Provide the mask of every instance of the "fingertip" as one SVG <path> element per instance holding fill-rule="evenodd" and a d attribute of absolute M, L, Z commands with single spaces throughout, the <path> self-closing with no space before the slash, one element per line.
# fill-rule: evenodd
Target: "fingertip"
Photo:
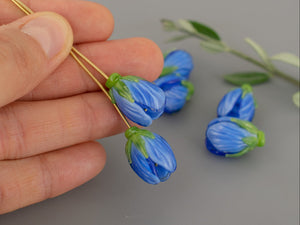
<path fill-rule="evenodd" d="M 24 3 L 35 12 L 41 12 L 48 11 L 55 12 L 63 16 L 68 20 L 71 25 L 74 32 L 74 43 L 80 43 L 102 41 L 108 39 L 113 31 L 114 24 L 114 20 L 111 12 L 105 7 L 97 3 L 89 1 L 81 0 L 42 0 L 44 1 L 36 0 L 23 0 Z M 11 22 L 19 18 L 25 14 L 20 10 L 10 1 L 0 1 L 1 14 L 0 15 L 0 24 L 6 24 Z"/>
<path fill-rule="evenodd" d="M 114 27 L 114 19 L 113 15 L 108 8 L 100 4 L 93 2 L 80 1 L 77 3 L 82 5 L 80 14 L 85 15 L 89 15 L 85 20 L 81 22 L 80 26 L 78 25 L 77 27 L 77 25 L 73 27 L 74 31 L 77 35 L 75 42 L 77 43 L 81 43 L 89 41 L 104 41 L 108 39 L 111 35 L 113 33 Z M 92 33 L 88 36 L 85 31 L 85 33 L 80 32 L 83 26 L 84 26 L 87 31 Z M 89 36 L 93 38 L 94 39 L 89 40 L 88 41 Z M 97 21 L 97 23 L 94 22 Z"/>
<path fill-rule="evenodd" d="M 95 141 L 83 143 L 68 148 L 56 151 L 52 153 L 50 152 L 47 157 L 48 168 L 50 168 L 52 172 L 52 191 L 49 197 L 55 197 L 85 183 L 93 178 L 100 173 L 103 169 L 105 165 L 106 161 L 106 153 L 102 145 Z"/>
<path fill-rule="evenodd" d="M 146 38 L 140 37 L 131 38 L 118 40 L 112 40 L 110 41 L 78 46 L 79 50 L 86 54 L 90 55 L 90 59 L 93 61 L 102 69 L 108 74 L 111 74 L 116 72 L 124 76 L 128 75 L 132 75 L 141 77 L 147 80 L 152 81 L 156 79 L 160 74 L 162 70 L 164 62 L 163 59 L 163 55 L 158 45 L 151 40 Z"/>
<path fill-rule="evenodd" d="M 0 73 L 4 75 L 0 77 L 0 90 L 6 94 L 0 96 L 0 106 L 5 105 L 23 96 L 32 90 L 42 81 L 48 76 L 65 60 L 69 53 L 73 44 L 73 35 L 71 27 L 65 18 L 55 13 L 49 12 L 42 12 L 29 15 L 4 26 L 0 26 Z"/>
<path fill-rule="evenodd" d="M 104 169 L 106 162 L 106 158 L 107 156 L 105 150 L 101 144 L 96 141 L 94 141 L 86 143 L 86 146 L 84 150 L 82 150 L 86 156 L 87 158 L 87 165 L 86 163 L 87 168 L 91 171 L 91 178 L 97 175 Z"/>
<path fill-rule="evenodd" d="M 94 141 L 90 141 L 55 151 L 43 154 L 44 155 L 39 156 L 43 158 L 42 163 L 47 165 L 41 167 L 46 169 L 51 176 L 46 176 L 49 179 L 43 179 L 47 181 L 43 183 L 44 189 L 47 190 L 47 186 L 51 186 L 51 190 L 43 196 L 45 200 L 50 197 L 55 197 L 81 185 L 92 179 L 102 171 L 105 165 L 106 161 L 106 154 L 104 148 L 98 143 Z M 44 175 L 41 177 L 46 177 Z M 45 172 L 41 173 L 45 174 Z"/>
<path fill-rule="evenodd" d="M 21 21 L 25 20 L 26 22 L 22 24 L 20 28 L 22 32 L 33 38 L 42 48 L 48 59 L 58 61 L 54 64 L 59 65 L 67 57 L 73 45 L 73 32 L 71 26 L 67 20 L 62 16 L 56 13 L 52 12 L 39 12 L 31 15 L 26 18 L 22 17 Z"/>
<path fill-rule="evenodd" d="M 133 42 L 136 42 L 136 44 L 140 45 L 141 50 L 141 54 L 140 58 L 141 60 L 140 67 L 143 68 L 143 73 L 140 75 L 142 76 L 146 79 L 150 81 L 152 81 L 158 78 L 162 71 L 164 63 L 164 60 L 162 52 L 158 45 L 153 41 L 149 39 L 141 37 L 139 38 L 134 38 Z"/>
<path fill-rule="evenodd" d="M 106 21 L 101 23 L 98 26 L 97 32 L 99 33 L 99 36 L 102 35 L 101 41 L 106 40 L 113 34 L 115 24 L 113 15 L 111 11 L 109 9 L 102 5 L 95 3 L 91 3 L 95 5 L 95 7 L 99 7 L 100 8 L 98 9 L 102 11 L 102 15 L 100 19 L 99 17 L 99 21 Z M 99 14 L 97 13 L 95 13 L 95 17 L 99 16 Z"/>
<path fill-rule="evenodd" d="M 102 146 L 96 142 L 88 142 L 73 146 L 27 158 L 16 160 L 5 160 L 0 162 L 0 214 L 9 212 L 28 205 L 60 195 L 86 182 L 98 174 L 104 167 L 106 159 L 106 155 Z"/>

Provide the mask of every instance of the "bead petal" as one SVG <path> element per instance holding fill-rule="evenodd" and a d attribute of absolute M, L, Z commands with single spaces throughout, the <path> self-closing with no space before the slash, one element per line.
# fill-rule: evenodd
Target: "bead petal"
<path fill-rule="evenodd" d="M 156 167 L 156 171 L 157 175 L 159 178 L 161 182 L 163 182 L 169 179 L 169 178 L 171 174 L 171 172 L 170 172 L 163 167 L 159 165 L 157 166 Z"/>
<path fill-rule="evenodd" d="M 172 173 L 175 171 L 177 166 L 175 157 L 171 148 L 164 138 L 154 133 L 155 139 L 151 139 L 146 137 L 143 137 L 145 141 L 145 145 L 150 159 L 166 170 Z"/>
<path fill-rule="evenodd" d="M 253 119 L 255 112 L 255 103 L 252 92 L 245 95 L 245 96 L 242 100 L 240 104 L 239 114 L 239 118 L 243 120 L 253 121 L 251 120 Z"/>
<path fill-rule="evenodd" d="M 151 125 L 152 121 L 152 118 L 148 115 L 145 112 L 139 105 L 134 102 L 134 103 L 131 102 L 124 98 L 119 95 L 117 91 L 113 88 L 112 89 L 112 90 L 116 103 L 120 109 L 125 115 L 127 117 L 132 121 L 142 126 L 147 126 Z"/>
<path fill-rule="evenodd" d="M 240 100 L 241 97 L 243 92 L 241 88 L 237 88 L 229 92 L 225 95 L 224 96 L 220 102 L 217 109 L 217 113 L 219 117 L 226 116 L 231 116 L 238 117 L 238 115 L 233 115 L 232 115 L 233 113 L 231 113 L 239 100 Z M 234 114 L 235 114 L 238 112 L 234 113 Z"/>
<path fill-rule="evenodd" d="M 218 155 L 224 156 L 227 155 L 223 152 L 217 150 L 213 145 L 210 140 L 206 137 L 205 142 L 207 149 L 212 153 Z"/>
<path fill-rule="evenodd" d="M 183 76 L 177 75 L 173 73 L 174 74 L 171 74 L 164 76 L 159 77 L 158 79 L 153 82 L 158 86 L 162 88 L 164 85 L 168 84 L 172 83 L 171 84 L 179 82 L 185 78 L 181 77 Z"/>
<path fill-rule="evenodd" d="M 224 122 L 232 122 L 231 117 L 219 117 L 214 119 L 208 124 L 208 128 L 209 127 L 217 123 Z"/>
<path fill-rule="evenodd" d="M 185 104 L 186 103 L 186 99 L 188 92 L 187 88 L 186 88 L 179 83 L 179 84 L 165 91 L 166 98 L 166 102 L 164 111 L 167 113 L 171 113 L 179 111 Z"/>
<path fill-rule="evenodd" d="M 169 67 L 176 66 L 178 69 L 173 73 L 179 74 L 185 78 L 187 80 L 194 66 L 193 65 L 192 57 L 188 52 L 181 50 L 175 50 L 171 52 L 165 57 L 164 66 L 165 67 Z"/>
<path fill-rule="evenodd" d="M 206 135 L 208 139 L 209 139 L 211 143 L 217 150 L 225 153 L 229 153 L 231 154 L 239 152 L 246 148 L 247 146 L 242 140 L 244 137 L 253 136 L 253 134 L 251 134 L 247 131 L 246 130 L 241 128 L 237 125 L 233 123 L 225 122 L 221 122 L 223 123 L 219 123 L 211 125 L 207 130 Z"/>
<path fill-rule="evenodd" d="M 159 87 L 154 84 L 144 80 L 140 80 L 139 82 L 133 82 L 125 80 L 122 80 L 126 85 L 129 89 L 134 100 L 136 104 L 140 106 L 145 112 L 148 115 L 153 119 L 156 119 L 160 117 L 163 112 L 164 108 L 165 101 L 165 97 L 164 93 Z"/>
<path fill-rule="evenodd" d="M 148 161 L 136 147 L 134 144 L 132 144 L 131 149 L 131 159 L 132 163 L 130 165 L 137 175 L 146 182 L 152 184 L 156 184 L 160 183 L 160 179 L 154 174 L 150 166 Z"/>
<path fill-rule="evenodd" d="M 206 133 L 206 146 L 209 151 L 217 155 L 220 155 L 228 157 L 238 157 L 252 150 L 257 146 L 263 146 L 265 141 L 264 132 L 260 131 L 249 121 L 231 117 L 222 117 L 214 119 L 210 122 L 207 128 Z"/>

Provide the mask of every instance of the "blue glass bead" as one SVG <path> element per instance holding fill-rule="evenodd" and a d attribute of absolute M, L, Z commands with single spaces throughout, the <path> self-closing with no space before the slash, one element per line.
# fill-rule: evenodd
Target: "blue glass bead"
<path fill-rule="evenodd" d="M 119 108 L 124 114 L 127 117 L 132 121 L 142 126 L 147 126 L 151 125 L 152 121 L 160 117 L 164 111 L 165 101 L 165 96 L 163 91 L 159 87 L 152 83 L 135 76 L 125 76 L 123 77 L 116 73 L 110 76 L 105 85 L 111 90 L 109 92 L 113 103 L 116 103 Z"/>
<path fill-rule="evenodd" d="M 175 50 L 170 52 L 165 56 L 164 61 L 164 68 L 162 73 L 161 76 L 167 75 L 169 74 L 173 74 L 181 76 L 184 79 L 188 79 L 190 74 L 194 67 L 192 57 L 189 53 L 183 50 Z"/>
<path fill-rule="evenodd" d="M 164 92 L 166 97 L 166 100 L 164 112 L 167 113 L 173 113 L 178 111 L 185 105 L 186 101 L 190 99 L 194 92 L 194 87 L 192 83 L 188 81 L 184 80 L 179 76 L 172 74 L 164 76 L 163 76 L 157 79 L 157 80 L 153 82 L 160 87 Z"/>
<path fill-rule="evenodd" d="M 222 117 L 214 119 L 210 122 L 207 128 L 206 135 L 206 146 L 209 151 L 217 155 L 229 157 L 238 157 L 252 150 L 257 146 L 264 146 L 265 141 L 265 137 L 263 132 L 257 129 L 251 122 L 231 117 Z"/>
<path fill-rule="evenodd" d="M 149 184 L 157 184 L 166 181 L 170 176 L 176 169 L 177 165 L 176 160 L 171 148 L 164 138 L 156 134 L 146 130 L 140 129 L 136 127 L 130 127 L 125 133 L 125 135 L 128 140 L 126 146 L 126 155 L 131 167 L 139 177 Z"/>
<path fill-rule="evenodd" d="M 247 84 L 246 84 L 241 87 L 242 88 L 237 88 L 230 91 L 224 96 L 220 102 L 218 107 L 217 110 L 218 117 L 228 116 L 231 117 L 235 117 L 244 120 L 252 121 L 253 118 L 255 113 L 256 104 L 253 95 L 251 86 Z"/>

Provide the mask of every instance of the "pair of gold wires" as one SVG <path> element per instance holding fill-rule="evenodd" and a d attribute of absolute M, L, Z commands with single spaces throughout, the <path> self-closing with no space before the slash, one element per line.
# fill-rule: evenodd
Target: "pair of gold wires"
<path fill-rule="evenodd" d="M 73 46 L 71 50 L 70 54 L 75 60 L 82 68 L 91 78 L 99 87 L 105 94 L 108 98 L 110 101 L 111 99 L 111 98 L 109 94 L 102 84 L 98 81 L 91 71 L 87 68 L 81 60 L 85 61 L 88 64 L 104 77 L 107 81 L 108 77 L 100 68 L 99 68 L 84 55 Z M 15 5 L 27 15 L 33 14 L 34 12 L 27 6 L 22 2 L 19 0 L 11 0 Z M 131 126 L 128 121 L 124 115 L 120 110 L 116 104 L 112 104 L 120 115 L 127 127 L 130 128 Z"/>

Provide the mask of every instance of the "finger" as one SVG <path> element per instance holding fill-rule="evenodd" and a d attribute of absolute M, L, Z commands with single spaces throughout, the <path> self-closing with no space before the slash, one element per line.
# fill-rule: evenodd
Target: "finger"
<path fill-rule="evenodd" d="M 89 93 L 68 98 L 55 100 L 30 102 L 16 102 L 5 107 L 0 110 L 0 160 L 9 159 L 23 158 L 72 145 L 113 135 L 122 131 L 126 128 L 120 117 L 112 105 L 103 93 Z"/>
<path fill-rule="evenodd" d="M 131 38 L 129 39 L 117 40 L 95 43 L 84 44 L 77 46 L 79 50 L 91 60 L 108 75 L 117 72 L 123 75 L 135 75 L 146 79 L 152 81 L 156 79 L 162 71 L 163 63 L 163 57 L 160 48 L 151 40 L 144 38 Z M 69 57 L 54 73 L 45 80 L 36 88 L 21 100 L 40 100 L 71 96 L 89 91 L 94 91 L 99 89 L 90 78 L 79 66 L 74 60 L 73 58 Z M 104 79 L 98 74 L 97 78 L 104 83 Z"/>
<path fill-rule="evenodd" d="M 57 196 L 74 188 L 86 182 L 98 174 L 104 167 L 106 159 L 106 155 L 104 149 L 99 143 L 93 142 L 89 142 L 70 147 L 60 150 L 25 159 L 10 161 L 4 161 L 0 162 L 0 214 L 6 213 L 25 206 L 50 198 Z"/>
<path fill-rule="evenodd" d="M 38 13 L 33 15 L 25 17 L 8 25 L 0 27 L 0 107 L 17 99 L 29 92 L 43 80 L 48 75 L 52 73 L 55 69 L 68 55 L 73 43 L 73 37 L 71 28 L 64 18 L 54 13 Z"/>
<path fill-rule="evenodd" d="M 26 5 L 34 11 L 38 12 L 43 11 L 50 11 L 55 12 L 61 15 L 67 19 L 71 25 L 74 33 L 74 43 L 90 42 L 99 41 L 108 39 L 112 32 L 113 31 L 114 23 L 113 17 L 109 10 L 103 6 L 99 4 L 87 1 L 69 0 L 22 0 Z M 25 15 L 20 9 L 19 9 L 9 0 L 0 1 L 0 24 L 6 24 L 11 22 Z"/>

